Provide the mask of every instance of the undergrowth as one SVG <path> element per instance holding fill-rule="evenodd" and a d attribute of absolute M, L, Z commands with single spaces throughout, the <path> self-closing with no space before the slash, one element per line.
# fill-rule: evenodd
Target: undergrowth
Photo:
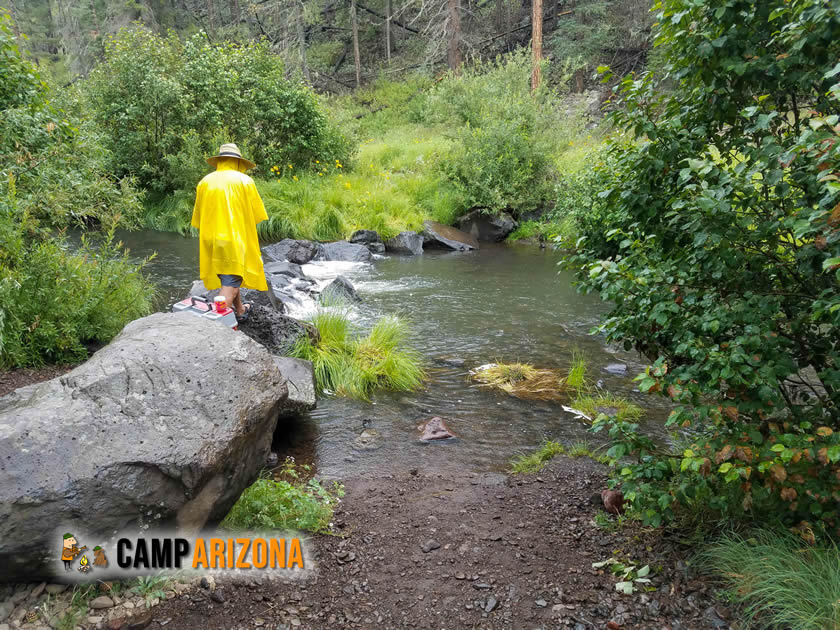
<path fill-rule="evenodd" d="M 840 625 L 840 550 L 835 543 L 816 546 L 785 532 L 763 530 L 748 536 L 726 535 L 701 555 L 702 560 L 720 575 L 726 585 L 727 593 L 742 606 L 747 628 L 795 628 L 799 630 L 839 630 Z"/>
<path fill-rule="evenodd" d="M 274 478 L 267 471 L 253 484 L 244 491 L 221 524 L 222 529 L 237 531 L 245 530 L 256 531 L 267 530 L 299 530 L 327 534 L 334 510 L 344 493 L 344 487 L 335 481 L 331 487 L 316 479 L 303 480 L 303 473 L 309 472 L 309 465 L 296 465 L 293 458 L 288 458 Z"/>

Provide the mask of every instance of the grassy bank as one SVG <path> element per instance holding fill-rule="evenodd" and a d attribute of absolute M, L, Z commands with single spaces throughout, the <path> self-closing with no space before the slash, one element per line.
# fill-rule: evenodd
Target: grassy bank
<path fill-rule="evenodd" d="M 470 154 L 464 154 L 462 144 L 471 125 L 452 114 L 446 114 L 444 105 L 462 88 L 475 92 L 475 99 L 482 99 L 482 84 L 471 85 L 449 77 L 440 86 L 421 76 L 399 82 L 381 81 L 354 94 L 337 97 L 325 103 L 329 120 L 351 138 L 357 150 L 349 161 L 315 160 L 309 169 L 287 164 L 273 164 L 252 173 L 270 218 L 257 227 L 262 239 L 299 238 L 327 241 L 348 238 L 356 229 L 374 229 L 386 238 L 405 230 L 419 230 L 426 218 L 451 225 L 475 203 L 457 174 L 457 165 L 470 162 Z M 585 129 L 580 105 L 572 101 L 558 100 L 550 106 L 552 120 L 559 121 L 549 139 L 538 208 L 528 214 L 510 240 L 549 239 L 559 234 L 571 235 L 574 223 L 569 215 L 578 185 L 574 175 L 586 169 L 589 154 L 600 146 L 602 137 Z M 192 189 L 147 200 L 143 223 L 148 228 L 189 234 L 194 194 Z M 529 158 L 517 155 L 517 145 L 503 136 L 481 139 L 481 146 L 498 144 L 498 155 L 477 155 L 469 173 L 477 187 L 499 185 L 505 190 L 505 180 L 515 179 L 518 169 L 505 170 L 504 163 Z M 517 216 L 518 208 L 507 209 Z"/>

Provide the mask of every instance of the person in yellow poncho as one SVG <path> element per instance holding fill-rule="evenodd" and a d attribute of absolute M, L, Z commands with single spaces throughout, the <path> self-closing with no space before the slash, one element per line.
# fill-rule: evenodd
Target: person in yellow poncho
<path fill-rule="evenodd" d="M 264 291 L 268 289 L 255 225 L 268 218 L 262 201 L 253 180 L 244 172 L 256 166 L 253 162 L 243 159 L 236 144 L 223 144 L 217 154 L 206 161 L 217 170 L 204 177 L 198 185 L 191 225 L 200 230 L 200 277 L 208 291 L 221 287 L 220 293 L 234 309 L 240 322 L 247 319 L 250 304 L 243 304 L 240 295 L 240 287 Z"/>

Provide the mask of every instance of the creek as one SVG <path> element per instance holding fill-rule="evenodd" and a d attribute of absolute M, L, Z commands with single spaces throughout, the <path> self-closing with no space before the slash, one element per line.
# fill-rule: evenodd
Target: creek
<path fill-rule="evenodd" d="M 603 439 L 588 432 L 587 425 L 554 403 L 520 400 L 502 393 L 479 388 L 468 379 L 468 369 L 491 362 L 527 362 L 539 367 L 566 369 L 576 351 L 586 359 L 588 380 L 601 383 L 611 393 L 631 399 L 647 411 L 642 425 L 651 436 L 665 438 L 662 424 L 669 411 L 663 400 L 638 393 L 631 378 L 645 368 L 638 356 L 607 345 L 602 336 L 589 334 L 608 307 L 596 297 L 577 294 L 570 273 L 558 270 L 559 253 L 530 246 L 487 245 L 468 253 L 429 251 L 418 257 L 387 256 L 371 264 L 319 263 L 304 266 L 305 273 L 323 282 L 341 273 L 351 280 L 363 301 L 353 310 L 353 321 L 366 331 L 381 314 L 396 313 L 410 320 L 412 345 L 424 355 L 429 378 L 421 391 L 410 393 L 379 392 L 370 403 L 323 395 L 316 410 L 289 423 L 279 434 L 278 452 L 314 466 L 320 475 L 335 478 L 388 474 L 412 469 L 435 470 L 504 470 L 512 456 L 535 449 L 546 438 L 568 444 L 585 440 L 595 447 Z M 134 257 L 158 253 L 146 269 L 160 288 L 159 305 L 162 310 L 185 295 L 198 274 L 197 240 L 168 233 L 140 231 L 119 235 Z M 443 416 L 458 439 L 437 443 L 420 443 L 416 425 L 433 416 Z M 603 371 L 611 362 L 628 365 L 624 376 Z M 377 434 L 363 446 L 357 439 L 366 429 Z"/>

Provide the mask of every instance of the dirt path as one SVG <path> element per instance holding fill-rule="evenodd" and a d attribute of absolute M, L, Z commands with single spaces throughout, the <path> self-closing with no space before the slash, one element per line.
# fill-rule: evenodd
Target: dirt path
<path fill-rule="evenodd" d="M 710 585 L 692 575 L 677 546 L 653 531 L 606 532 L 591 522 L 598 508 L 590 498 L 604 487 L 604 468 L 590 460 L 558 458 L 537 475 L 509 477 L 499 474 L 474 474 L 456 478 L 414 471 L 394 477 L 348 480 L 346 497 L 335 521 L 346 537 L 318 536 L 313 540 L 319 574 L 313 579 L 297 582 L 218 583 L 214 591 L 200 588 L 156 607 L 151 627 L 169 630 L 256 628 L 554 628 L 726 628 L 727 611 L 714 604 Z M 653 592 L 620 595 L 614 590 L 615 578 L 592 569 L 591 564 L 614 555 L 652 566 Z"/>

